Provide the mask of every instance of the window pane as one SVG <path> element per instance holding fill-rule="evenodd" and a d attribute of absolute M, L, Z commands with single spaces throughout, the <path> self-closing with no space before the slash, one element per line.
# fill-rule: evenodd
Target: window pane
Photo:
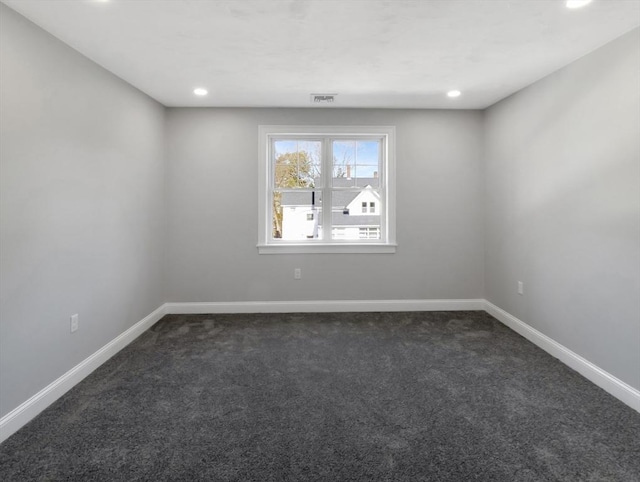
<path fill-rule="evenodd" d="M 275 140 L 273 143 L 273 165 L 274 185 L 276 189 L 314 188 L 320 186 L 321 176 L 321 141 L 305 140 L 291 139 L 293 140 Z"/>
<path fill-rule="evenodd" d="M 352 240 L 363 239 L 380 239 L 381 218 L 379 209 L 380 203 L 380 195 L 376 190 L 369 188 L 362 189 L 338 190 L 331 190 L 332 208 L 332 239 Z M 374 207 L 370 213 L 372 202 Z"/>
<path fill-rule="evenodd" d="M 298 240 L 321 239 L 322 235 L 322 223 L 321 195 L 318 191 L 274 191 L 272 211 L 272 235 L 274 239 L 291 240 Z"/>
<path fill-rule="evenodd" d="M 375 188 L 379 187 L 380 159 L 380 140 L 337 140 L 332 142 L 333 156 L 332 181 L 333 187 L 363 187 L 370 186 Z"/>

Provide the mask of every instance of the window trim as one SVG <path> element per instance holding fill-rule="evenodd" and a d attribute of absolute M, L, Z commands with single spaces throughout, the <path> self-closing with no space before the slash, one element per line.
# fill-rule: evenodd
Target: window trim
<path fill-rule="evenodd" d="M 259 140 L 258 161 L 259 165 L 258 200 L 259 207 L 258 220 L 258 242 L 257 246 L 259 254 L 337 253 L 396 253 L 396 246 L 395 163 L 395 126 L 298 126 L 276 125 L 260 125 L 258 130 Z M 288 136 L 303 136 L 327 138 L 331 136 L 381 136 L 385 138 L 384 146 L 386 150 L 383 171 L 379 174 L 384 181 L 380 189 L 385 191 L 384 216 L 386 220 L 385 239 L 372 241 L 362 240 L 323 240 L 319 242 L 281 241 L 275 242 L 270 240 L 271 221 L 270 223 L 271 206 L 268 201 L 271 164 L 270 154 L 272 138 L 281 138 Z"/>

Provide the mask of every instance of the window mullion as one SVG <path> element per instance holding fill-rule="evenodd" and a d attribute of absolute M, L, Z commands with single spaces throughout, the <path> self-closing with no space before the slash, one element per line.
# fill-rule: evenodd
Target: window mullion
<path fill-rule="evenodd" d="M 332 194 L 331 190 L 332 168 L 332 144 L 331 139 L 324 137 L 322 153 L 322 176 L 323 180 L 322 191 L 323 193 L 322 198 L 323 230 L 323 242 L 332 242 Z"/>

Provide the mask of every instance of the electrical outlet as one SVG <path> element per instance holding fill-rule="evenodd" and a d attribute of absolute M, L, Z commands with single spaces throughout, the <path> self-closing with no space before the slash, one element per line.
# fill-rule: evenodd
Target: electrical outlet
<path fill-rule="evenodd" d="M 295 268 L 294 271 L 294 279 L 299 280 L 301 279 L 301 269 L 299 268 Z"/>
<path fill-rule="evenodd" d="M 70 321 L 70 329 L 71 333 L 73 333 L 78 330 L 79 326 L 79 314 L 75 314 L 71 316 Z"/>
<path fill-rule="evenodd" d="M 517 286 L 517 291 L 519 295 L 523 295 L 524 293 L 524 284 L 522 281 L 518 281 Z"/>

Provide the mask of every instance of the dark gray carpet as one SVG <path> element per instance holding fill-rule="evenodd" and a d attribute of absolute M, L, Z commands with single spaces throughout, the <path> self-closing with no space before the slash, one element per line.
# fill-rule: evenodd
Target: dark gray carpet
<path fill-rule="evenodd" d="M 51 480 L 155 481 L 174 480 L 302 481 L 306 480 L 549 481 L 640 481 L 640 415 L 595 386 L 483 312 L 438 312 L 426 313 L 269 314 L 167 316 L 30 423 L 0 446 L 0 479 L 4 481 Z"/>

